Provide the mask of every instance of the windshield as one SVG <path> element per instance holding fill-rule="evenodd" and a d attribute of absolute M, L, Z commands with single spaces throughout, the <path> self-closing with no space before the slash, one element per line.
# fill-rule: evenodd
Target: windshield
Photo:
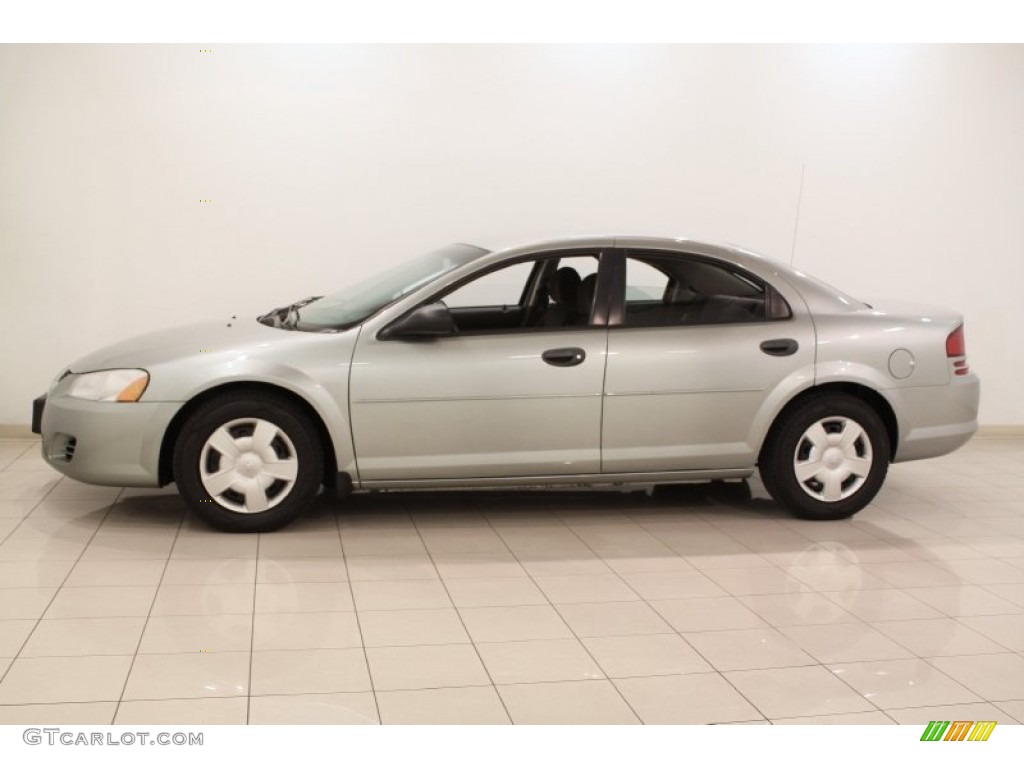
<path fill-rule="evenodd" d="M 331 294 L 272 311 L 259 319 L 268 324 L 280 324 L 288 328 L 311 331 L 342 328 L 357 324 L 392 302 L 447 273 L 487 253 L 485 249 L 465 244 L 455 244 L 431 252 Z M 282 323 L 266 322 L 276 313 Z"/>

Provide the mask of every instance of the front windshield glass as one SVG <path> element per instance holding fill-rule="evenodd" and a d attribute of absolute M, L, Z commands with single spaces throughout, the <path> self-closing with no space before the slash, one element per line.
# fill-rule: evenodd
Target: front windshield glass
<path fill-rule="evenodd" d="M 485 249 L 465 244 L 455 244 L 431 252 L 300 307 L 293 328 L 311 331 L 346 327 L 359 323 L 390 303 L 447 273 L 487 253 Z"/>

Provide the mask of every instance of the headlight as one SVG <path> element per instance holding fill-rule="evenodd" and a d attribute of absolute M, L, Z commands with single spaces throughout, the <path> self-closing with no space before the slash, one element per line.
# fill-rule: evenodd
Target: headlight
<path fill-rule="evenodd" d="M 146 371 L 135 369 L 116 369 L 95 372 L 79 375 L 71 385 L 68 396 L 81 399 L 100 401 L 137 402 L 145 390 L 150 377 Z"/>

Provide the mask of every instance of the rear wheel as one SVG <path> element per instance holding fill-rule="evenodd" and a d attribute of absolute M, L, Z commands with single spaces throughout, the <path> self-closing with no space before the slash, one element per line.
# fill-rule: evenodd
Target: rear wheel
<path fill-rule="evenodd" d="M 294 520 L 311 504 L 319 489 L 323 473 L 323 459 L 315 428 L 306 415 L 282 398 L 251 394 L 223 396 L 202 405 L 184 424 L 175 448 L 174 471 L 179 491 L 197 514 L 218 529 L 239 532 L 261 532 L 275 530 Z"/>
<path fill-rule="evenodd" d="M 796 515 L 805 519 L 834 520 L 849 517 L 871 502 L 883 484 L 889 464 L 890 447 L 887 429 L 878 414 L 865 402 L 849 395 L 825 393 L 808 397 L 784 414 L 768 439 L 761 457 L 760 466 L 763 484 L 772 496 Z"/>

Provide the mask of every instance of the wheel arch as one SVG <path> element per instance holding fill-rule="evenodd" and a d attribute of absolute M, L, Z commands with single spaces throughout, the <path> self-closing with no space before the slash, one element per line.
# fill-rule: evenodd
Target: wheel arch
<path fill-rule="evenodd" d="M 889 462 L 893 460 L 897 452 L 899 437 L 899 425 L 893 407 L 885 397 L 875 389 L 856 382 L 833 381 L 825 383 L 803 390 L 790 399 L 774 417 L 763 439 L 758 454 L 758 465 L 762 463 L 765 450 L 770 443 L 772 436 L 778 427 L 790 413 L 807 399 L 830 393 L 845 394 L 861 400 L 871 407 L 879 416 L 884 424 L 890 445 Z"/>
<path fill-rule="evenodd" d="M 173 463 L 175 446 L 185 423 L 201 406 L 212 399 L 229 392 L 264 394 L 271 394 L 286 400 L 298 408 L 308 417 L 315 428 L 324 452 L 324 470 L 323 485 L 334 489 L 338 483 L 338 460 L 331 434 L 317 409 L 306 399 L 292 390 L 272 383 L 257 381 L 234 381 L 215 386 L 196 394 L 178 410 L 165 431 L 160 448 L 158 468 L 159 485 L 162 487 L 174 481 Z"/>

